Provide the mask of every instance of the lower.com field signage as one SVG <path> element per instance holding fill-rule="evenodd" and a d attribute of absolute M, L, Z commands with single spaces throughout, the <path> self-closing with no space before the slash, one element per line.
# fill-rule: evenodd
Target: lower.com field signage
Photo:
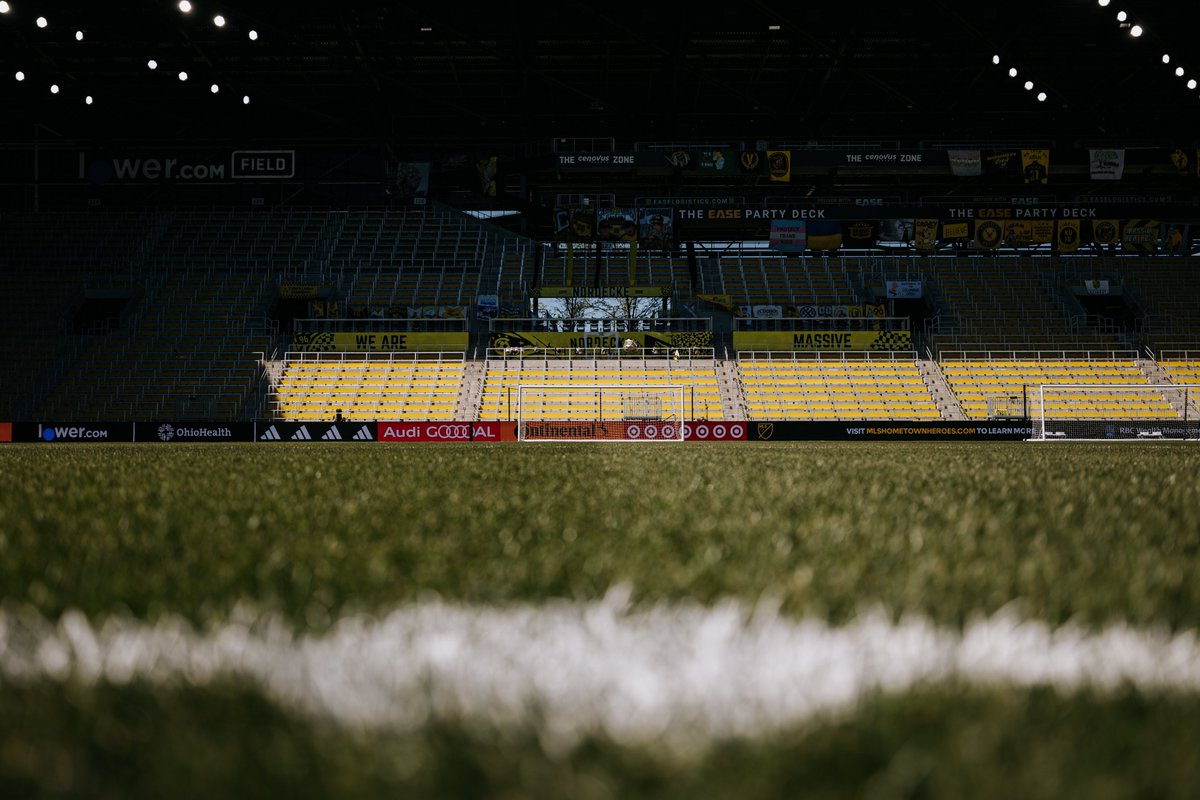
<path fill-rule="evenodd" d="M 504 433 L 504 423 L 494 421 L 460 422 L 378 422 L 379 441 L 384 442 L 497 441 L 512 440 L 511 432 L 506 440 Z"/>
<path fill-rule="evenodd" d="M 305 422 L 265 421 L 255 424 L 254 439 L 259 442 L 368 442 L 376 440 L 376 423 L 372 422 Z"/>
<path fill-rule="evenodd" d="M 132 442 L 134 438 L 134 424 L 130 422 L 116 422 L 114 423 L 100 423 L 57 425 L 39 423 L 35 424 L 14 425 L 14 440 L 21 441 L 64 442 L 71 443 L 94 442 Z"/>
<path fill-rule="evenodd" d="M 247 422 L 217 423 L 167 422 L 150 422 L 148 423 L 136 423 L 135 434 L 136 441 L 141 442 L 179 443 L 194 442 L 248 442 L 254 440 L 254 425 Z"/>

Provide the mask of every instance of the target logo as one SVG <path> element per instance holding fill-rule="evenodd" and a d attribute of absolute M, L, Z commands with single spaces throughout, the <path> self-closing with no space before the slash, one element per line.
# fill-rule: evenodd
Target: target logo
<path fill-rule="evenodd" d="M 746 440 L 746 428 L 744 423 L 740 422 L 730 423 L 684 423 L 684 439 L 688 441 L 731 441 Z"/>

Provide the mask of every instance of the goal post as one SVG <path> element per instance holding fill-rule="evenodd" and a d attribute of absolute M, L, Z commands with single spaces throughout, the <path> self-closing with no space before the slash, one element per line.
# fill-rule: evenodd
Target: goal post
<path fill-rule="evenodd" d="M 1044 384 L 1029 394 L 1032 440 L 1042 441 L 1084 440 L 1099 441 L 1194 440 L 1200 438 L 1200 385 L 1168 384 Z"/>
<path fill-rule="evenodd" d="M 684 441 L 686 387 L 677 385 L 518 385 L 517 408 L 517 432 L 519 441 L 644 441 L 657 442 Z"/>

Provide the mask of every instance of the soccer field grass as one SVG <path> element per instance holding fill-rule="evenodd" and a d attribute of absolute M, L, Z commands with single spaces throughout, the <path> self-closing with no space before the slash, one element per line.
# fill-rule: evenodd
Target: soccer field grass
<path fill-rule="evenodd" d="M 0 451 L 0 684 L 0 796 L 161 796 L 696 797 L 861 796 L 880 797 L 1187 797 L 1200 785 L 1200 649 L 1193 634 L 1200 616 L 1200 458 L 1189 444 L 1114 445 L 749 443 L 656 445 L 133 445 L 9 446 Z"/>

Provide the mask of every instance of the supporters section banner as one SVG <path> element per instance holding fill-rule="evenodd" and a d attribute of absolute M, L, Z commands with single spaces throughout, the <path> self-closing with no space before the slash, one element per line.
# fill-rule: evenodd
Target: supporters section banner
<path fill-rule="evenodd" d="M 1136 219 L 1126 221 L 1121 234 L 1122 247 L 1126 252 L 1151 253 L 1157 251 L 1160 232 L 1160 225 L 1158 221 L 1147 219 Z"/>
<path fill-rule="evenodd" d="M 762 154 L 756 151 L 743 151 L 738 154 L 738 166 L 741 171 L 745 173 L 761 173 L 763 166 L 763 159 Z"/>
<path fill-rule="evenodd" d="M 496 421 L 424 421 L 420 422 L 402 421 L 388 422 L 382 421 L 377 423 L 378 442 L 495 442 L 515 440 L 515 424 Z"/>
<path fill-rule="evenodd" d="M 394 166 L 394 170 L 390 176 L 392 192 L 400 199 L 428 196 L 431 162 L 396 162 Z M 390 170 L 393 165 L 389 165 Z"/>
<path fill-rule="evenodd" d="M 1092 241 L 1098 244 L 1107 245 L 1113 245 L 1120 239 L 1120 224 L 1119 220 L 1113 219 L 1099 219 L 1092 221 L 1091 229 L 1092 231 Z"/>
<path fill-rule="evenodd" d="M 935 421 L 918 421 L 904 422 L 891 420 L 873 421 L 747 421 L 747 437 L 749 441 L 793 441 L 816 440 L 849 441 L 882 440 L 930 441 L 949 440 L 972 441 L 1015 441 L 1029 439 L 1032 435 L 1032 424 L 1028 419 L 999 422 Z"/>
<path fill-rule="evenodd" d="M 919 218 L 915 220 L 914 235 L 914 245 L 917 250 L 928 252 L 933 251 L 936 247 L 937 241 L 938 219 L 929 219 Z"/>
<path fill-rule="evenodd" d="M 498 157 L 493 155 L 480 157 L 476 161 L 476 169 L 482 195 L 489 197 L 497 197 L 497 183 Z"/>
<path fill-rule="evenodd" d="M 639 209 L 637 242 L 640 249 L 654 251 L 671 251 L 674 247 L 674 209 L 667 207 Z"/>
<path fill-rule="evenodd" d="M 1021 179 L 1021 154 L 1015 150 L 991 150 L 984 153 L 983 162 L 983 174 L 998 179 L 1009 179 L 1015 182 Z"/>
<path fill-rule="evenodd" d="M 772 220 L 770 224 L 769 245 L 771 249 L 787 252 L 795 252 L 804 250 L 807 246 L 807 223 L 802 220 Z"/>
<path fill-rule="evenodd" d="M 671 297 L 671 287 L 661 286 L 606 286 L 600 287 L 584 286 L 549 287 L 543 286 L 530 291 L 530 297 L 551 298 L 568 298 L 593 299 Z"/>
<path fill-rule="evenodd" d="M 1172 255 L 1187 255 L 1190 251 L 1190 226 L 1179 223 L 1164 223 L 1162 233 L 1162 252 Z"/>
<path fill-rule="evenodd" d="M 292 349 L 298 352 L 408 352 L 431 351 L 466 351 L 468 344 L 468 332 L 298 332 L 293 335 Z"/>
<path fill-rule="evenodd" d="M 594 238 L 596 218 L 595 209 L 589 206 L 566 206 L 556 208 L 554 219 L 554 226 L 555 238 L 562 241 L 584 243 L 591 242 Z"/>
<path fill-rule="evenodd" d="M 597 215 L 597 229 L 596 240 L 604 242 L 622 242 L 631 243 L 637 241 L 637 223 L 634 209 L 619 208 L 599 209 Z"/>
<path fill-rule="evenodd" d="M 791 152 L 787 150 L 767 150 L 766 156 L 767 169 L 770 181 L 788 183 L 791 179 Z"/>
<path fill-rule="evenodd" d="M 1012 248 L 1020 248 L 1032 246 L 1033 241 L 1033 233 L 1032 222 L 1021 220 L 1007 220 L 1004 224 L 1004 246 Z"/>
<path fill-rule="evenodd" d="M 1036 220 L 1031 223 L 1032 238 L 1032 242 L 1036 244 L 1050 243 L 1054 241 L 1054 236 L 1055 222 L 1052 220 Z"/>
<path fill-rule="evenodd" d="M 619 351 L 624 347 L 627 339 L 632 339 L 638 347 L 653 350 L 658 347 L 665 354 L 676 349 L 699 348 L 712 348 L 714 339 L 711 331 L 677 332 L 620 331 L 589 332 L 585 331 L 563 332 L 524 331 L 520 332 L 500 332 L 489 334 L 489 347 L 500 350 L 535 351 L 549 349 L 573 350 L 578 349 L 601 349 Z"/>
<path fill-rule="evenodd" d="M 843 243 L 842 225 L 839 221 L 823 220 L 814 220 L 808 223 L 807 232 L 809 249 L 816 251 L 833 251 L 839 249 Z"/>
<path fill-rule="evenodd" d="M 466 318 L 467 307 L 463 305 L 422 305 L 420 306 L 405 306 L 408 317 L 414 319 L 430 319 L 461 320 Z"/>
<path fill-rule="evenodd" d="M 975 235 L 972 246 L 979 249 L 995 249 L 1003 242 L 1004 231 L 1000 222 L 988 219 L 975 222 Z"/>
<path fill-rule="evenodd" d="M 983 172 L 981 151 L 977 149 L 950 149 L 947 154 L 952 175 L 966 177 L 980 176 Z"/>
<path fill-rule="evenodd" d="M 1121 148 L 1090 148 L 1089 153 L 1089 172 L 1092 180 L 1120 180 L 1123 176 L 1125 164 L 1125 150 Z"/>
<path fill-rule="evenodd" d="M 730 152 L 722 149 L 701 150 L 697 166 L 700 171 L 705 172 L 721 172 L 732 171 L 732 167 L 730 163 Z"/>
<path fill-rule="evenodd" d="M 915 223 L 913 219 L 883 219 L 879 223 L 878 241 L 883 242 L 908 243 L 914 239 L 915 231 Z"/>
<path fill-rule="evenodd" d="M 962 240 L 969 239 L 971 235 L 970 226 L 970 222 L 945 222 L 942 227 L 942 235 L 944 239 L 951 240 Z"/>
<path fill-rule="evenodd" d="M 878 225 L 876 221 L 870 220 L 861 220 L 847 223 L 843 225 L 843 244 L 849 248 L 856 248 L 873 247 L 877 244 L 878 236 Z"/>
<path fill-rule="evenodd" d="M 1061 220 L 1056 223 L 1056 233 L 1055 248 L 1060 252 L 1075 252 L 1079 246 L 1081 233 L 1079 220 Z"/>
<path fill-rule="evenodd" d="M 1190 173 L 1190 158 L 1187 150 L 1180 148 L 1173 149 L 1169 156 L 1169 160 L 1181 176 L 1188 176 Z"/>
<path fill-rule="evenodd" d="M 923 286 L 921 281 L 907 280 L 887 280 L 886 285 L 887 297 L 891 299 L 920 299 L 923 295 Z"/>
<path fill-rule="evenodd" d="M 734 349 L 738 351 L 754 350 L 761 351 L 837 351 L 858 350 L 881 351 L 903 351 L 913 349 L 910 331 L 802 331 L 768 332 L 734 331 L 733 335 Z"/>
<path fill-rule="evenodd" d="M 1084 281 L 1085 288 L 1087 295 L 1106 295 L 1110 294 L 1110 285 L 1108 280 L 1104 279 L 1093 279 Z"/>
<path fill-rule="evenodd" d="M 1050 155 L 1049 149 L 1021 149 L 1021 165 L 1023 182 L 1027 184 L 1044 184 L 1048 182 Z"/>
<path fill-rule="evenodd" d="M 376 425 L 375 421 L 335 422 L 309 421 L 300 422 L 284 421 L 260 421 L 255 424 L 254 441 L 268 443 L 297 442 L 367 442 L 376 441 Z"/>
<path fill-rule="evenodd" d="M 175 443 L 210 442 L 248 442 L 254 440 L 254 424 L 246 422 L 216 422 L 202 423 L 186 421 L 135 422 L 134 439 L 139 442 Z"/>

